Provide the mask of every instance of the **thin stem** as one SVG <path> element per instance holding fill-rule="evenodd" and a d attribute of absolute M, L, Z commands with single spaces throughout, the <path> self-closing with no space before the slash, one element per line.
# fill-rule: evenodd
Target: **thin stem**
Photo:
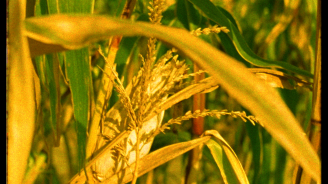
<path fill-rule="evenodd" d="M 198 165 L 199 159 L 200 150 L 195 148 L 189 152 L 189 158 L 187 168 L 186 170 L 185 183 L 193 182 L 188 180 L 192 180 L 190 175 L 192 171 L 196 171 L 194 165 Z M 193 119 L 193 123 L 192 128 L 193 137 L 197 137 L 201 135 L 203 133 L 204 129 L 204 117 L 198 117 Z M 200 110 L 200 111 L 204 111 L 205 107 L 205 94 L 203 93 L 198 93 L 193 96 L 193 111 Z M 196 83 L 205 78 L 205 74 L 203 73 L 199 75 L 195 75 L 194 79 Z M 198 64 L 194 64 L 194 73 L 198 72 L 201 69 L 196 65 Z"/>

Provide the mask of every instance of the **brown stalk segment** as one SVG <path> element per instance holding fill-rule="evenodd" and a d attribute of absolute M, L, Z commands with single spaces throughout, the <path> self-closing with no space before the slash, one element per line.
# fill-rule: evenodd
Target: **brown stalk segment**
<path fill-rule="evenodd" d="M 199 161 L 201 157 L 201 149 L 202 148 L 198 147 L 189 152 L 189 159 L 188 164 L 186 170 L 185 181 L 188 182 L 193 182 L 190 180 L 196 180 L 196 178 L 192 176 L 199 169 L 198 164 L 199 166 Z M 194 118 L 193 121 L 192 127 L 193 137 L 197 137 L 201 135 L 204 131 L 204 117 L 197 117 L 199 118 Z M 204 111 L 205 107 L 205 93 L 198 93 L 193 96 L 193 111 L 200 110 L 201 112 Z M 205 78 L 205 73 L 201 73 L 200 75 L 195 75 L 194 78 L 195 84 Z M 194 64 L 194 73 L 198 72 L 201 68 L 196 64 Z"/>
<path fill-rule="evenodd" d="M 205 93 L 198 93 L 193 96 L 193 111 L 199 110 L 202 112 L 205 108 Z M 203 117 L 193 118 L 193 126 L 192 130 L 194 135 L 200 136 L 204 131 L 204 119 Z M 203 73 L 199 75 L 195 75 L 194 78 L 195 82 L 198 82 L 205 78 L 205 73 Z M 196 65 L 198 64 L 194 64 L 194 71 L 195 73 L 199 71 L 201 69 Z"/>

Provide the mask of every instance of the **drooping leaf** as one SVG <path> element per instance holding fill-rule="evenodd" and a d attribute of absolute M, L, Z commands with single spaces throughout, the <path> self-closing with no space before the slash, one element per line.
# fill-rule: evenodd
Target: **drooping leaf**
<path fill-rule="evenodd" d="M 205 69 L 227 91 L 230 96 L 234 98 L 246 108 L 263 124 L 266 129 L 291 155 L 295 160 L 301 164 L 305 171 L 309 173 L 318 181 L 320 181 L 321 166 L 319 158 L 312 148 L 302 129 L 300 127 L 297 121 L 277 92 L 271 88 L 265 85 L 237 61 L 198 38 L 196 38 L 184 30 L 141 22 L 134 22 L 101 16 L 79 16 L 58 15 L 47 17 L 37 17 L 31 18 L 25 21 L 26 33 L 28 36 L 43 42 L 60 44 L 67 48 L 76 49 L 98 40 L 103 39 L 112 35 L 121 35 L 130 36 L 141 35 L 151 37 L 155 37 L 174 47 Z"/>
<path fill-rule="evenodd" d="M 209 148 L 216 163 L 220 170 L 223 179 L 226 184 L 235 183 L 241 183 L 245 184 L 249 183 L 248 179 L 242 166 L 237 156 L 233 150 L 229 145 L 217 131 L 213 130 L 209 130 L 204 133 L 204 135 L 210 135 L 214 137 L 205 143 L 208 148 Z"/>
<path fill-rule="evenodd" d="M 245 59 L 241 57 L 234 45 L 232 40 L 230 39 L 228 35 L 222 32 L 218 33 L 220 34 L 215 35 L 216 38 L 221 40 L 222 44 L 223 47 L 226 52 L 227 53 L 231 56 L 238 60 L 242 62 L 247 66 L 251 65 L 245 60 Z M 231 21 L 236 28 L 237 26 L 236 22 L 235 20 L 229 12 L 219 6 L 216 6 L 216 8 L 220 9 L 223 14 Z M 218 24 L 214 22 L 215 21 L 210 20 L 211 24 Z"/>
<path fill-rule="evenodd" d="M 233 57 L 239 61 L 244 62 L 242 63 L 246 65 L 246 66 L 250 65 L 245 59 L 240 56 L 233 43 L 229 38 L 230 37 L 226 34 L 221 32 L 221 33 L 218 34 L 218 36 L 216 36 L 217 40 L 219 36 L 220 41 L 221 39 L 222 45 L 223 47 L 227 54 L 228 54 Z"/>
<path fill-rule="evenodd" d="M 246 42 L 240 33 L 237 27 L 222 13 L 220 9 L 216 8 L 214 4 L 208 0 L 201 1 L 195 0 L 188 0 L 192 3 L 202 11 L 207 17 L 215 22 L 221 26 L 227 27 L 231 31 L 227 33 L 241 57 L 252 64 L 256 66 L 265 67 L 274 67 L 283 69 L 288 70 L 297 74 L 313 78 L 313 74 L 309 72 L 301 69 L 288 63 L 279 61 L 271 61 L 263 59 L 256 55 L 248 46 Z"/>

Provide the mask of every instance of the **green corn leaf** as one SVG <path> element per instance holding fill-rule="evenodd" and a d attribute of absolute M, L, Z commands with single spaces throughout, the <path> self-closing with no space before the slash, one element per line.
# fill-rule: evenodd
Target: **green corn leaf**
<path fill-rule="evenodd" d="M 91 84 L 91 76 L 89 63 L 89 59 L 88 48 L 71 51 L 65 52 L 65 67 L 67 71 L 67 76 L 69 81 L 69 85 L 71 90 L 75 121 L 76 128 L 78 141 L 79 168 L 79 169 L 83 166 L 85 156 L 86 132 L 86 128 L 88 123 L 89 101 L 89 88 Z"/>
<path fill-rule="evenodd" d="M 89 62 L 89 50 L 86 48 L 74 51 L 68 51 L 64 53 L 60 53 L 62 57 L 65 57 L 65 67 L 72 95 L 72 100 L 73 104 L 78 146 L 79 169 L 81 168 L 84 162 L 85 154 L 86 132 L 86 128 L 88 123 L 89 101 L 89 89 L 91 86 L 91 76 Z M 40 0 L 36 5 L 36 14 L 41 15 L 63 13 L 89 13 L 93 12 L 94 4 L 94 0 L 72 0 L 68 1 L 46 0 Z M 52 128 L 58 138 L 55 142 L 58 146 L 60 134 L 59 123 L 60 98 L 58 82 L 59 78 L 59 68 L 59 63 L 58 58 L 54 61 L 51 55 L 47 55 L 48 62 L 46 64 L 49 83 L 51 114 L 52 124 Z M 52 62 L 57 61 L 56 64 Z"/>
<path fill-rule="evenodd" d="M 81 16 L 55 15 L 44 17 L 36 17 L 25 20 L 26 33 L 28 36 L 43 42 L 60 44 L 66 48 L 77 49 L 96 41 L 114 35 L 134 36 L 139 35 L 150 37 L 155 37 L 176 48 L 182 53 L 198 64 L 210 74 L 228 93 L 232 97 L 256 116 L 259 121 L 263 124 L 265 129 L 279 142 L 296 161 L 300 163 L 306 172 L 320 182 L 321 167 L 319 158 L 315 152 L 301 127 L 294 116 L 276 91 L 262 82 L 253 74 L 248 71 L 246 67 L 231 57 L 213 47 L 200 39 L 193 36 L 188 32 L 180 29 L 140 22 L 135 22 L 117 19 L 101 16 Z"/>
<path fill-rule="evenodd" d="M 254 184 L 259 183 L 259 179 L 261 172 L 262 159 L 263 151 L 263 146 L 261 142 L 260 132 L 259 129 L 259 125 L 254 126 L 249 123 L 245 123 L 246 130 L 250 141 L 252 153 L 252 163 L 254 167 L 254 173 L 253 178 L 250 182 Z"/>
<path fill-rule="evenodd" d="M 60 136 L 61 132 L 60 128 L 62 127 L 61 124 L 61 120 L 60 116 L 61 110 L 61 106 L 60 102 L 61 98 L 60 94 L 59 77 L 60 73 L 59 72 L 59 61 L 57 55 L 58 54 L 49 54 L 47 55 L 46 56 L 46 62 L 45 62 L 47 78 L 47 86 L 49 90 L 50 104 L 51 124 L 52 130 L 54 133 L 54 140 L 55 146 L 59 146 L 60 140 Z"/>
<path fill-rule="evenodd" d="M 222 45 L 223 47 L 226 52 L 227 53 L 231 56 L 238 60 L 242 62 L 247 66 L 251 65 L 241 57 L 235 47 L 232 41 L 227 34 L 221 32 L 215 36 L 217 40 L 219 36 L 220 41 L 221 39 Z M 235 27 L 238 27 L 235 20 L 234 19 L 230 13 L 224 9 L 219 6 L 216 6 L 216 8 L 220 9 L 223 14 L 232 22 Z M 215 22 L 211 21 L 212 25 L 216 24 Z"/>
<path fill-rule="evenodd" d="M 219 6 L 216 6 L 217 10 L 218 8 L 226 18 L 229 19 L 230 22 L 233 23 L 234 26 L 237 27 L 238 27 L 236 22 L 232 15 L 227 11 L 223 8 Z"/>
<path fill-rule="evenodd" d="M 228 54 L 233 57 L 239 61 L 244 62 L 242 63 L 246 65 L 246 66 L 250 65 L 245 59 L 240 56 L 233 43 L 230 39 L 228 35 L 224 33 L 220 32 L 216 38 L 219 39 L 217 38 L 218 36 L 222 43 L 222 45 L 223 47 L 227 54 Z"/>
<path fill-rule="evenodd" d="M 209 148 L 216 163 L 220 170 L 223 179 L 226 184 L 235 183 L 241 183 L 245 184 L 249 183 L 246 175 L 238 158 L 233 150 L 229 145 L 217 131 L 213 130 L 209 130 L 204 133 L 204 135 L 211 135 L 214 137 L 205 143 L 208 148 Z"/>
<path fill-rule="evenodd" d="M 117 54 L 115 58 L 115 63 L 120 64 L 118 65 L 125 64 L 128 58 L 133 50 L 133 49 L 136 45 L 136 44 L 140 37 L 125 37 L 121 40 L 119 48 L 117 52 Z"/>
<path fill-rule="evenodd" d="M 192 3 L 202 11 L 207 17 L 215 22 L 221 26 L 227 27 L 231 31 L 227 33 L 241 57 L 252 64 L 256 66 L 265 67 L 273 67 L 288 70 L 297 74 L 313 78 L 313 74 L 307 71 L 301 69 L 288 63 L 279 61 L 271 61 L 263 59 L 256 55 L 248 46 L 246 42 L 240 33 L 237 27 L 222 13 L 220 9 L 216 8 L 214 4 L 208 0 L 198 1 L 200 0 L 188 0 Z"/>
<path fill-rule="evenodd" d="M 200 23 L 201 23 L 201 18 L 202 18 L 199 13 L 194 7 L 191 3 L 186 0 L 178 0 L 176 6 L 177 17 L 179 21 L 183 24 L 186 29 L 190 31 L 198 28 Z"/>
<path fill-rule="evenodd" d="M 89 52 L 87 48 L 77 50 L 64 52 L 65 62 L 65 66 L 72 96 L 72 102 L 74 111 L 75 123 L 75 129 L 77 133 L 78 153 L 78 158 L 79 162 L 78 169 L 82 168 L 84 163 L 86 148 L 86 130 L 88 122 L 90 95 L 89 91 L 91 86 L 91 75 L 89 63 Z M 94 0 L 73 0 L 67 1 L 47 0 L 48 4 L 48 13 L 84 13 L 88 14 L 93 12 L 94 4 Z"/>

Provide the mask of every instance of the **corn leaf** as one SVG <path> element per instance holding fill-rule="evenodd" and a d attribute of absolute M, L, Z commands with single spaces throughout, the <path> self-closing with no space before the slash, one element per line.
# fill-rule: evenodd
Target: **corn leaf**
<path fill-rule="evenodd" d="M 200 138 L 185 142 L 173 144 L 162 148 L 155 151 L 140 159 L 138 167 L 138 172 L 139 176 L 140 176 L 169 161 L 196 147 L 197 146 L 199 146 L 207 141 L 212 137 L 208 136 L 205 136 Z M 131 181 L 132 179 L 133 174 L 135 166 L 134 164 L 130 165 L 130 166 L 109 178 L 104 182 L 109 183 L 126 183 Z M 124 178 L 120 177 L 121 176 L 123 176 L 124 174 Z"/>
<path fill-rule="evenodd" d="M 258 118 L 264 127 L 289 153 L 296 161 L 300 163 L 306 172 L 310 173 L 313 178 L 320 182 L 321 167 L 319 158 L 312 148 L 310 143 L 294 116 L 276 91 L 264 84 L 251 73 L 239 62 L 208 44 L 200 39 L 193 36 L 188 32 L 180 29 L 140 22 L 134 22 L 101 16 L 82 16 L 54 15 L 56 16 L 40 17 L 31 18 L 25 21 L 26 33 L 29 37 L 43 42 L 61 44 L 66 48 L 75 49 L 79 48 L 96 41 L 114 35 L 119 35 L 132 36 L 141 35 L 151 37 L 155 37 L 174 47 L 198 64 L 217 80 L 220 85 L 227 91 L 230 96 L 234 98 Z"/>
<path fill-rule="evenodd" d="M 132 51 L 136 44 L 139 39 L 139 37 L 125 37 L 123 38 L 122 39 L 119 48 L 117 52 L 117 54 L 115 58 L 115 63 L 119 64 L 125 64 Z"/>
<path fill-rule="evenodd" d="M 291 90 L 296 88 L 285 78 L 278 76 L 270 74 L 264 73 L 256 73 L 256 76 L 272 87 L 282 88 L 286 89 L 290 89 Z"/>
<path fill-rule="evenodd" d="M 202 11 L 207 17 L 215 22 L 221 26 L 227 27 L 231 32 L 227 33 L 241 57 L 252 64 L 256 66 L 265 67 L 274 67 L 283 69 L 288 70 L 297 74 L 313 78 L 313 74 L 307 71 L 301 69 L 288 63 L 279 61 L 271 61 L 263 59 L 258 56 L 251 50 L 235 25 L 222 13 L 220 9 L 216 8 L 214 4 L 208 0 L 201 1 L 197 0 L 188 0 L 192 3 Z"/>
<path fill-rule="evenodd" d="M 242 58 L 239 54 L 234 45 L 232 41 L 227 34 L 221 32 L 214 36 L 218 40 L 219 38 L 222 44 L 223 49 L 224 47 L 225 52 L 239 61 L 243 62 L 245 65 L 249 67 L 250 63 L 249 63 Z M 238 27 L 236 22 L 230 13 L 223 8 L 219 7 L 221 6 L 216 6 L 216 8 L 220 9 L 220 10 L 230 21 L 236 27 Z M 218 24 L 216 22 L 210 21 L 212 25 Z"/>
<path fill-rule="evenodd" d="M 74 113 L 76 127 L 78 142 L 78 146 L 79 164 L 80 162 L 79 168 L 81 167 L 84 161 L 85 155 L 86 133 L 86 128 L 88 123 L 89 101 L 89 89 L 91 81 L 88 50 L 89 49 L 85 48 L 80 50 L 68 51 L 65 54 L 66 59 L 65 66 L 67 71 L 67 75 L 72 95 L 72 98 Z"/>
<path fill-rule="evenodd" d="M 247 177 L 237 156 L 233 150 L 229 145 L 217 131 L 213 130 L 209 130 L 204 133 L 204 135 L 211 135 L 214 137 L 205 143 L 208 148 L 209 148 L 216 163 L 220 170 L 223 179 L 226 184 L 233 183 L 242 183 L 244 184 L 249 183 Z"/>
<path fill-rule="evenodd" d="M 245 123 L 246 130 L 250 141 L 252 153 L 252 163 L 254 168 L 254 172 L 253 177 L 251 181 L 253 184 L 259 183 L 260 173 L 261 175 L 261 169 L 263 157 L 263 145 L 261 141 L 261 138 L 263 137 L 260 136 L 259 125 L 256 125 L 254 126 L 249 123 Z"/>
<path fill-rule="evenodd" d="M 77 135 L 79 169 L 82 167 L 85 158 L 86 130 L 88 122 L 89 108 L 90 97 L 89 90 L 91 86 L 91 76 L 89 62 L 89 53 L 88 48 L 84 48 L 79 50 L 69 51 L 63 53 L 65 60 L 65 66 L 72 96 L 73 109 L 74 109 L 75 124 Z M 48 14 L 65 13 L 93 13 L 94 0 L 75 0 L 67 1 L 47 0 L 48 10 Z"/>
<path fill-rule="evenodd" d="M 8 97 L 7 112 L 8 116 L 7 123 L 7 143 L 8 147 L 7 174 L 8 178 L 7 183 L 17 184 L 22 183 L 27 166 L 27 162 L 30 152 L 34 133 L 36 105 L 34 77 L 34 68 L 29 54 L 28 41 L 24 34 L 24 21 L 26 13 L 26 1 L 22 0 L 13 0 L 9 2 L 8 29 L 8 53 L 9 53 L 7 66 L 8 68 L 8 91 L 7 93 Z"/>
<path fill-rule="evenodd" d="M 61 129 L 60 131 L 61 123 L 61 117 L 60 119 L 61 107 L 60 101 L 61 97 L 60 94 L 59 77 L 60 73 L 59 72 L 59 61 L 57 55 L 58 54 L 50 54 L 46 55 L 46 61 L 45 61 L 47 80 L 47 86 L 49 90 L 50 104 L 51 124 L 52 130 L 54 133 L 54 140 L 55 146 L 59 146 L 60 140 L 59 142 L 60 137 Z"/>
<path fill-rule="evenodd" d="M 183 24 L 186 29 L 190 31 L 198 28 L 201 22 L 201 18 L 202 18 L 199 13 L 194 7 L 191 3 L 186 0 L 178 0 L 176 6 L 177 17 L 179 21 Z"/>
<path fill-rule="evenodd" d="M 272 87 L 276 87 L 280 88 L 289 89 L 291 90 L 296 88 L 297 86 L 301 87 L 300 86 L 306 87 L 310 89 L 312 89 L 312 83 L 294 76 L 292 76 L 280 71 L 263 68 L 250 68 L 248 70 L 255 74 L 259 78 Z"/>

